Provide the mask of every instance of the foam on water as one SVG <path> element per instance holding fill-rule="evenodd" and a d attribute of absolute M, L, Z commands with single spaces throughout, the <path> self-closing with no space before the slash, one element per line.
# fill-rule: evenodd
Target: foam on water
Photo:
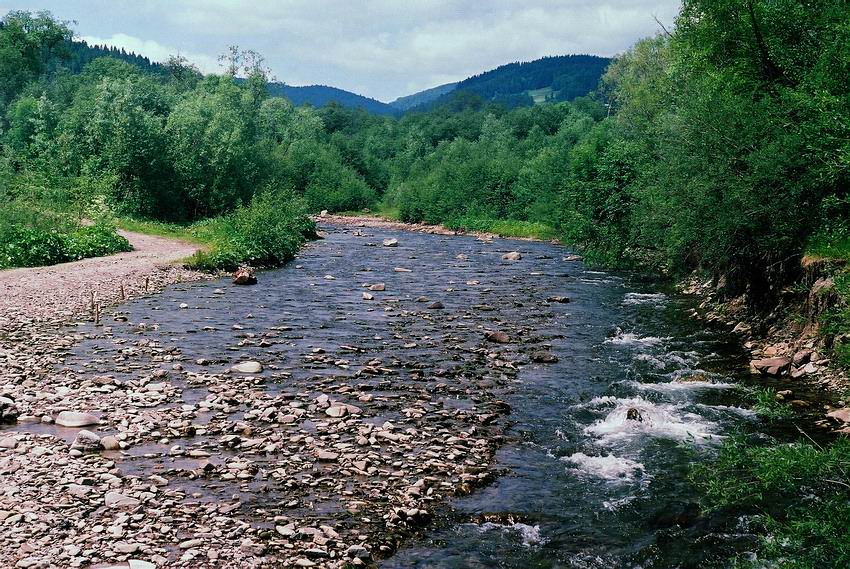
<path fill-rule="evenodd" d="M 671 339 L 670 337 L 664 337 L 648 336 L 642 337 L 635 333 L 619 331 L 616 335 L 606 340 L 609 343 L 617 345 L 636 346 L 656 346 Z"/>
<path fill-rule="evenodd" d="M 697 442 L 705 442 L 715 436 L 716 424 L 707 421 L 704 417 L 686 410 L 683 405 L 665 404 L 656 404 L 641 398 L 626 398 L 600 397 L 591 401 L 588 405 L 614 406 L 607 416 L 584 429 L 585 434 L 597 436 L 600 444 L 607 445 L 641 436 L 663 437 L 678 440 L 693 439 Z M 631 409 L 636 410 L 642 420 L 627 419 Z"/>
<path fill-rule="evenodd" d="M 699 381 L 677 382 L 645 383 L 634 381 L 628 381 L 623 383 L 641 391 L 650 391 L 662 393 L 674 393 L 699 390 L 712 389 L 730 389 L 737 386 L 731 383 L 706 381 Z"/>
<path fill-rule="evenodd" d="M 643 305 L 647 304 L 658 305 L 663 305 L 667 300 L 667 296 L 662 293 L 627 293 L 624 298 L 623 303 L 625 305 Z"/>
<path fill-rule="evenodd" d="M 600 456 L 591 456 L 580 452 L 560 459 L 575 466 L 572 469 L 584 474 L 595 476 L 613 482 L 631 482 L 640 474 L 644 473 L 645 469 L 644 465 L 638 462 L 611 454 Z"/>
<path fill-rule="evenodd" d="M 495 530 L 514 533 L 520 538 L 523 545 L 529 547 L 545 543 L 545 539 L 541 536 L 539 524 L 533 526 L 526 524 L 517 522 L 517 523 L 507 525 L 490 522 L 486 522 L 477 526 L 479 531 L 484 532 Z"/>

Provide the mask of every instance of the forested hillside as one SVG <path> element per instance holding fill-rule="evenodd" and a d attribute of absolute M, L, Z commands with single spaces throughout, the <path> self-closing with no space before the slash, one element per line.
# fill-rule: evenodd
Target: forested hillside
<path fill-rule="evenodd" d="M 330 104 L 335 104 L 354 109 L 361 109 L 379 115 L 394 116 L 398 114 L 398 110 L 389 104 L 370 98 L 337 88 L 323 85 L 295 86 L 272 82 L 268 86 L 270 96 L 285 97 L 297 106 L 308 104 L 314 107 L 321 107 Z"/>
<path fill-rule="evenodd" d="M 391 106 L 400 110 L 407 110 L 430 102 L 452 91 L 456 88 L 458 83 L 454 82 L 427 89 L 416 93 L 398 98 L 390 103 Z"/>
<path fill-rule="evenodd" d="M 519 62 L 511 63 L 466 79 L 456 84 L 450 92 L 425 102 L 419 108 L 425 109 L 445 103 L 451 98 L 453 93 L 462 92 L 475 95 L 486 101 L 498 102 L 510 108 L 522 106 L 529 106 L 541 101 L 568 101 L 588 94 L 595 89 L 610 60 L 602 57 L 587 55 L 568 55 L 543 58 L 529 62 Z"/>

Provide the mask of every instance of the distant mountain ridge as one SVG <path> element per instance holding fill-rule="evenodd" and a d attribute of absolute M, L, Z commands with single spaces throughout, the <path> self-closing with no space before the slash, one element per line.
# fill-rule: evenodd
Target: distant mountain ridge
<path fill-rule="evenodd" d="M 315 107 L 321 107 L 333 102 L 345 107 L 360 108 L 374 114 L 394 116 L 399 114 L 400 110 L 386 103 L 341 89 L 324 85 L 294 86 L 278 83 L 269 83 L 268 88 L 269 94 L 273 96 L 281 96 L 287 98 L 295 105 L 309 104 Z"/>
<path fill-rule="evenodd" d="M 565 101 L 586 95 L 595 90 L 605 70 L 610 62 L 610 58 L 590 55 L 547 56 L 530 62 L 516 62 L 500 66 L 492 70 L 475 75 L 457 83 L 454 89 L 409 109 L 412 110 L 425 110 L 449 101 L 457 93 L 464 92 L 479 96 L 482 100 L 502 103 L 509 107 L 526 106 L 549 101 Z M 427 92 L 420 92 L 409 97 L 416 97 Z"/>
<path fill-rule="evenodd" d="M 388 104 L 392 107 L 403 111 L 434 100 L 454 90 L 457 86 L 459 82 L 452 82 L 421 91 L 407 96 L 400 97 Z"/>
<path fill-rule="evenodd" d="M 544 102 L 569 100 L 588 94 L 596 88 L 605 69 L 610 62 L 609 58 L 590 55 L 568 55 L 546 57 L 528 62 L 513 62 L 454 83 L 448 83 L 405 96 L 388 103 L 334 87 L 322 85 L 294 86 L 281 83 L 269 83 L 269 95 L 285 97 L 298 106 L 305 104 L 320 107 L 332 103 L 351 108 L 360 108 L 370 113 L 387 116 L 398 116 L 409 111 L 423 111 L 448 102 L 458 93 L 469 93 L 489 102 L 497 102 L 509 107 L 526 106 Z M 117 48 L 94 45 L 74 40 L 69 46 L 72 56 L 70 66 L 73 71 L 78 72 L 93 59 L 104 56 L 120 59 L 151 73 L 165 73 L 163 65 L 146 57 Z"/>

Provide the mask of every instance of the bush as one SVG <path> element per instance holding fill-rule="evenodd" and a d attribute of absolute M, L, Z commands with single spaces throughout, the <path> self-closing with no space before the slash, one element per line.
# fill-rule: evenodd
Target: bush
<path fill-rule="evenodd" d="M 0 268 L 46 266 L 91 257 L 102 256 L 131 250 L 129 242 L 124 238 L 116 233 L 115 228 L 104 224 L 80 228 L 68 233 L 57 230 L 47 230 L 15 224 L 0 228 Z"/>
<path fill-rule="evenodd" d="M 100 223 L 95 225 L 81 227 L 66 236 L 66 253 L 69 259 L 72 260 L 109 255 L 114 253 L 131 251 L 132 247 L 127 239 L 116 233 L 115 227 Z"/>
<path fill-rule="evenodd" d="M 268 191 L 256 195 L 248 206 L 238 208 L 234 214 L 202 222 L 193 226 L 193 231 L 212 244 L 209 250 L 196 253 L 189 265 L 202 270 L 234 270 L 241 264 L 249 264 L 255 267 L 269 267 L 278 266 L 293 258 L 305 240 L 315 236 L 315 225 L 306 214 L 306 207 L 303 201 L 287 192 Z"/>

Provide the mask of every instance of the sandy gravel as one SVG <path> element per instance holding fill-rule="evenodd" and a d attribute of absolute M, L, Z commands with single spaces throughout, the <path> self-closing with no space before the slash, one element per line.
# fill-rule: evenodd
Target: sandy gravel
<path fill-rule="evenodd" d="M 0 328 L 23 321 L 36 322 L 58 322 L 89 313 L 93 293 L 96 302 L 104 306 L 122 300 L 121 286 L 126 298 L 145 293 L 146 285 L 149 293 L 172 283 L 202 278 L 201 274 L 184 269 L 176 262 L 192 255 L 199 249 L 195 244 L 129 232 L 121 231 L 135 249 L 131 252 L 45 267 L 15 269 L 0 271 Z"/>

